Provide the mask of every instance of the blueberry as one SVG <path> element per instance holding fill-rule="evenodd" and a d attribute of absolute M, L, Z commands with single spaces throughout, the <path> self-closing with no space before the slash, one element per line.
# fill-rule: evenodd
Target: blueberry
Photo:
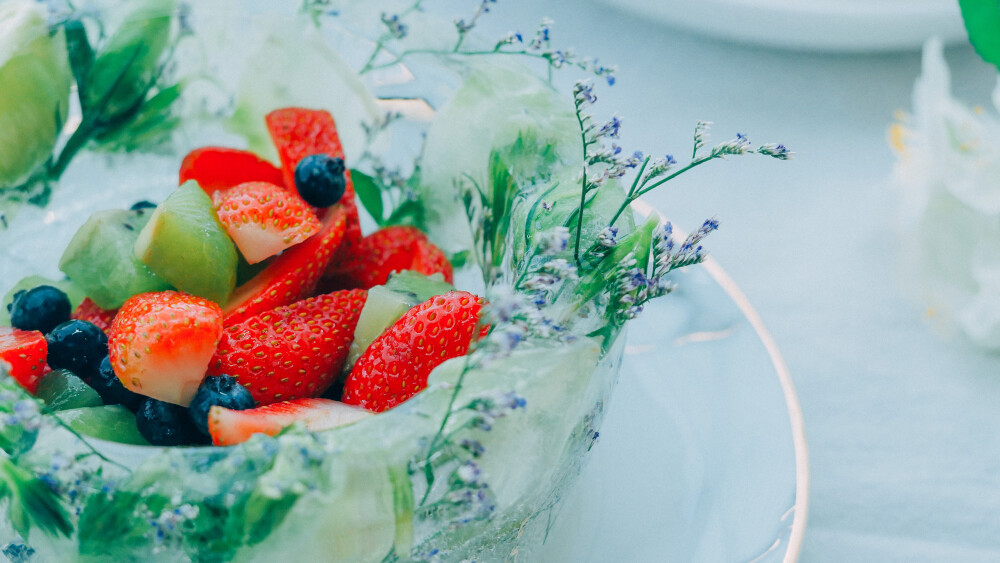
<path fill-rule="evenodd" d="M 100 328 L 89 322 L 81 320 L 70 320 L 60 324 L 50 331 L 46 336 L 48 348 L 47 359 L 48 365 L 53 369 L 67 369 L 85 379 L 91 378 L 99 369 L 102 359 L 108 355 L 107 336 Z"/>
<path fill-rule="evenodd" d="M 150 398 L 146 398 L 140 405 L 136 415 L 136 419 L 138 431 L 150 444 L 158 446 L 175 446 L 205 443 L 205 439 L 191 421 L 187 408 L 171 403 L 165 402 Z"/>
<path fill-rule="evenodd" d="M 41 285 L 28 290 L 15 293 L 13 300 L 8 306 L 12 326 L 24 330 L 35 330 L 46 333 L 70 318 L 71 308 L 70 301 L 64 292 L 54 287 L 47 285 Z"/>
<path fill-rule="evenodd" d="M 234 410 L 246 410 L 255 407 L 255 402 L 249 390 L 238 382 L 234 377 L 223 374 L 218 376 L 208 376 L 202 382 L 192 400 L 189 407 L 189 412 L 194 423 L 204 435 L 209 435 L 208 426 L 208 417 L 209 409 L 213 406 L 219 406 Z"/>
<path fill-rule="evenodd" d="M 316 207 L 328 207 L 338 202 L 344 194 L 346 187 L 345 165 L 343 159 L 331 157 L 325 154 L 315 154 L 303 158 L 296 167 L 294 175 L 295 185 L 300 196 L 309 204 Z"/>
<path fill-rule="evenodd" d="M 126 388 L 114 372 L 109 357 L 105 356 L 101 361 L 98 371 L 92 375 L 89 383 L 99 394 L 103 402 L 107 405 L 119 404 L 133 412 L 137 411 L 141 402 L 146 398 L 141 395 L 133 392 Z"/>
<path fill-rule="evenodd" d="M 156 208 L 157 204 L 154 203 L 147 200 L 140 200 L 132 205 L 129 210 L 135 211 L 152 208 Z"/>

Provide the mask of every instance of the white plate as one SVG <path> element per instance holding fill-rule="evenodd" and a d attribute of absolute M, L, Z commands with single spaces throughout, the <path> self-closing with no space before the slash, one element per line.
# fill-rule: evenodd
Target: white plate
<path fill-rule="evenodd" d="M 604 3 L 628 10 L 664 23 L 720 38 L 769 46 L 826 51 L 878 51 L 916 49 L 929 38 L 936 35 L 947 41 L 966 40 L 957 0 L 598 0 Z"/>
<path fill-rule="evenodd" d="M 539 561 L 707 561 L 795 561 L 807 521 L 808 463 L 801 411 L 791 380 L 777 347 L 750 303 L 721 267 L 711 259 L 682 278 L 675 294 L 653 303 L 629 328 L 629 342 L 620 381 L 592 456 L 578 482 L 563 501 Z"/>

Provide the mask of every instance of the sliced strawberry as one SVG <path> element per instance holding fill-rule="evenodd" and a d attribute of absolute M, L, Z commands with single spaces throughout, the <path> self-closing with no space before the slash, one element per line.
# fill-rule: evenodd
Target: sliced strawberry
<path fill-rule="evenodd" d="M 268 129 L 279 155 L 284 176 L 284 185 L 289 189 L 294 189 L 294 173 L 299 161 L 307 156 L 315 154 L 326 154 L 331 157 L 345 159 L 344 153 L 333 117 L 328 111 L 299 108 L 284 108 L 269 113 L 265 118 Z M 353 184 L 348 170 L 346 179 L 347 186 L 343 199 L 354 200 Z"/>
<path fill-rule="evenodd" d="M 90 322 L 95 325 L 106 333 L 108 332 L 119 309 L 104 309 L 99 306 L 89 298 L 85 298 L 71 315 L 71 318 Z"/>
<path fill-rule="evenodd" d="M 179 185 L 192 178 L 210 195 L 219 190 L 230 188 L 245 182 L 258 181 L 284 185 L 284 176 L 282 170 L 250 152 L 236 149 L 217 147 L 203 147 L 190 152 L 184 159 L 181 165 L 179 177 Z"/>
<path fill-rule="evenodd" d="M 253 316 L 302 299 L 313 292 L 322 273 L 329 263 L 333 253 L 342 242 L 346 227 L 347 210 L 341 205 L 336 205 L 328 211 L 321 221 L 322 225 L 320 232 L 276 257 L 262 272 L 238 288 L 224 308 L 226 326 L 237 324 Z"/>
<path fill-rule="evenodd" d="M 245 441 L 255 434 L 276 435 L 283 429 L 297 422 L 303 423 L 307 429 L 314 431 L 325 430 L 345 425 L 370 416 L 372 413 L 363 409 L 327 399 L 304 398 L 291 401 L 285 401 L 253 409 L 238 411 L 216 406 L 211 407 L 208 418 L 208 428 L 214 444 L 220 446 L 237 444 Z"/>
<path fill-rule="evenodd" d="M 280 158 L 284 176 L 284 184 L 289 190 L 294 190 L 294 171 L 301 159 L 312 154 L 326 154 L 335 158 L 346 158 L 337 132 L 335 122 L 331 114 L 324 110 L 313 110 L 301 108 L 284 108 L 272 112 L 265 117 L 267 126 Z M 347 209 L 346 230 L 342 247 L 336 251 L 334 262 L 343 260 L 350 248 L 361 239 L 361 233 L 352 180 L 349 168 L 346 172 L 346 190 L 340 201 Z"/>
<path fill-rule="evenodd" d="M 159 400 L 186 406 L 189 404 L 204 376 L 222 333 L 222 312 L 218 305 L 208 300 L 174 291 L 134 295 L 123 304 L 113 322 L 109 336 L 110 361 L 115 373 L 127 389 Z"/>
<path fill-rule="evenodd" d="M 9 366 L 9 374 L 23 387 L 29 392 L 34 394 L 43 375 L 48 371 L 46 363 L 47 349 L 47 342 L 43 334 L 39 331 L 30 331 L 7 327 L 0 327 L 0 361 L 6 362 Z"/>
<path fill-rule="evenodd" d="M 434 273 L 442 273 L 445 279 L 449 283 L 453 283 L 453 269 L 451 264 L 444 252 L 428 240 L 420 241 L 415 247 L 413 259 L 409 269 L 426 275 L 430 275 Z"/>
<path fill-rule="evenodd" d="M 342 242 L 334 252 L 331 263 L 339 263 L 345 260 L 355 252 L 357 247 L 362 239 L 362 235 L 356 200 L 352 198 L 348 199 L 346 195 L 341 199 L 341 203 L 345 208 L 346 219 L 345 220 L 345 231 Z"/>
<path fill-rule="evenodd" d="M 234 377 L 249 390 L 258 404 L 265 405 L 280 401 L 320 395 L 330 386 L 339 373 L 347 356 L 356 325 L 367 296 L 365 289 L 337 292 L 310 298 L 251 317 L 241 323 L 225 328 L 216 352 L 209 365 L 208 375 L 226 374 Z"/>
<path fill-rule="evenodd" d="M 296 195 L 274 184 L 261 182 L 248 182 L 224 191 L 216 192 L 212 199 L 218 218 L 249 264 L 255 264 L 305 240 L 320 230 L 321 224 L 310 207 Z"/>
<path fill-rule="evenodd" d="M 346 381 L 342 399 L 344 403 L 357 405 L 375 412 L 382 412 L 407 400 L 427 386 L 427 379 L 432 370 L 446 360 L 464 355 L 468 352 L 477 323 L 482 300 L 473 294 L 462 291 L 453 291 L 433 298 L 411 309 L 372 343 L 356 362 Z"/>
<path fill-rule="evenodd" d="M 452 267 L 442 251 L 428 241 L 426 235 L 414 227 L 408 226 L 390 226 L 382 229 L 363 238 L 347 258 L 341 262 L 331 262 L 324 275 L 324 287 L 339 288 L 367 288 L 385 284 L 391 273 L 396 271 L 413 270 L 426 275 L 442 272 L 447 282 L 452 283 L 453 275 Z"/>

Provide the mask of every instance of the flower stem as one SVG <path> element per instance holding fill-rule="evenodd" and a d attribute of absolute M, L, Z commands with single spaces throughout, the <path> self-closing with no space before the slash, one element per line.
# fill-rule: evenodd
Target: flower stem
<path fill-rule="evenodd" d="M 418 506 L 421 507 L 425 504 L 431 491 L 434 480 L 433 467 L 431 466 L 430 459 L 440 446 L 445 432 L 445 428 L 451 417 L 453 411 L 454 405 L 461 390 L 464 379 L 467 374 L 473 366 L 470 365 L 471 360 L 471 356 L 466 356 L 465 364 L 462 371 L 457 379 L 444 416 L 437 432 L 431 441 L 428 447 L 428 452 L 425 461 L 426 464 L 424 470 L 427 481 L 427 488 L 424 493 Z"/>
<path fill-rule="evenodd" d="M 580 250 L 584 210 L 586 204 L 587 182 L 587 149 L 589 145 L 586 135 L 586 131 L 580 109 L 579 104 L 577 104 L 576 111 L 576 117 L 579 125 L 581 137 L 583 153 L 583 169 L 581 183 L 581 193 L 575 240 L 574 258 L 578 268 L 582 268 L 582 263 L 580 257 Z"/>
<path fill-rule="evenodd" d="M 629 190 L 627 195 L 632 196 L 638 186 L 644 172 L 652 156 L 647 156 L 644 160 Z"/>
<path fill-rule="evenodd" d="M 358 74 L 364 74 L 372 70 L 384 67 L 382 66 L 372 66 L 379 53 L 384 49 L 386 41 L 392 37 L 391 33 L 386 32 L 381 35 L 377 41 L 375 48 Z M 415 11 L 418 11 L 423 0 L 416 0 L 416 2 L 408 8 L 402 11 L 399 15 L 400 19 Z M 400 60 L 398 59 L 387 66 L 390 66 Z"/>
<path fill-rule="evenodd" d="M 87 143 L 92 138 L 94 131 L 88 122 L 81 122 L 80 124 L 67 141 L 53 165 L 47 170 L 46 179 L 50 181 L 55 181 L 59 179 L 74 157 Z"/>
<path fill-rule="evenodd" d="M 609 223 L 609 227 L 614 225 L 618 219 L 631 203 L 643 195 L 678 176 L 708 161 L 718 157 L 718 155 L 710 154 L 701 158 L 693 160 L 682 168 L 648 186 L 645 185 L 645 181 L 640 185 L 636 192 L 636 182 L 638 182 L 638 177 L 629 191 L 625 199 L 611 219 Z M 645 169 L 645 161 L 642 168 Z M 640 177 L 642 170 L 640 170 Z"/>

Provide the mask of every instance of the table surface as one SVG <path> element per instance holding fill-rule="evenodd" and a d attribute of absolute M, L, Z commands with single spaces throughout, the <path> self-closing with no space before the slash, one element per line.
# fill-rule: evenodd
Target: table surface
<path fill-rule="evenodd" d="M 702 167 L 648 197 L 651 202 L 688 229 L 714 214 L 723 224 L 706 245 L 746 292 L 773 333 L 788 362 L 804 412 L 810 456 L 810 506 L 801 561 L 971 561 L 1000 560 L 1000 358 L 935 329 L 919 299 L 912 295 L 898 259 L 901 240 L 895 229 L 896 196 L 888 184 L 894 159 L 885 135 L 896 111 L 908 109 L 921 62 L 919 52 L 839 55 L 772 50 L 696 37 L 593 2 L 505 0 L 481 24 L 487 32 L 531 31 L 543 15 L 554 19 L 553 42 L 619 65 L 617 86 L 599 89 L 598 115 L 619 111 L 624 120 L 623 147 L 655 153 L 687 154 L 695 120 L 712 120 L 717 142 L 745 132 L 753 142 L 783 142 L 797 153 L 789 163 L 749 156 Z M 966 46 L 947 50 L 957 97 L 986 104 L 997 76 Z"/>

